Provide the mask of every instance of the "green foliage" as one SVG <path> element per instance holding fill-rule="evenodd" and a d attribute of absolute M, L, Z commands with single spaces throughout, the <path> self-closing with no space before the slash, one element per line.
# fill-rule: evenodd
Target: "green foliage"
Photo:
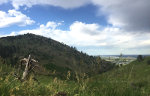
<path fill-rule="evenodd" d="M 150 60 L 149 61 L 148 59 L 147 64 L 150 65 Z"/>
<path fill-rule="evenodd" d="M 72 71 L 72 70 L 66 67 L 61 67 L 54 64 L 48 64 L 44 65 L 45 68 L 52 71 L 50 72 L 53 73 L 49 75 L 54 76 L 61 78 L 62 79 L 66 79 L 66 75 L 68 71 Z M 55 72 L 55 73 L 54 74 L 54 72 Z"/>
<path fill-rule="evenodd" d="M 0 56 L 5 59 L 5 63 L 8 64 L 15 66 L 19 63 L 19 60 L 23 58 L 28 56 L 30 53 L 32 57 L 33 56 L 34 59 L 38 60 L 40 65 L 44 66 L 46 69 L 55 70 L 58 72 L 56 73 L 62 73 L 63 70 L 68 68 L 69 69 L 75 72 L 86 73 L 90 73 L 92 69 L 93 70 L 93 66 L 97 68 L 94 68 L 95 73 L 96 72 L 99 72 L 100 70 L 99 66 L 106 64 L 99 64 L 101 63 L 105 63 L 105 61 L 101 62 L 100 61 L 98 62 L 96 61 L 96 57 L 90 56 L 82 52 L 76 51 L 78 50 L 74 47 L 71 47 L 69 46 L 56 41 L 49 38 L 44 37 L 36 35 L 30 34 L 26 34 L 24 35 L 14 36 L 4 37 L 0 38 Z M 112 69 L 112 68 L 108 67 L 110 68 L 105 68 L 104 71 L 100 71 L 102 72 Z M 47 73 L 50 71 L 48 70 L 46 71 L 48 71 Z M 110 65 L 108 64 L 107 64 L 108 66 Z M 51 65 L 46 65 L 49 64 Z M 101 68 L 103 68 L 102 66 Z M 49 68 L 46 68 L 47 67 Z"/>
<path fill-rule="evenodd" d="M 144 59 L 142 55 L 138 55 L 137 58 L 137 60 L 140 62 L 144 60 L 142 59 Z"/>
<path fill-rule="evenodd" d="M 0 96 L 55 96 L 57 94 L 67 94 L 67 96 L 149 96 L 150 94 L 150 75 L 149 77 L 150 70 L 150 66 L 146 64 L 148 63 L 146 62 L 150 60 L 150 57 L 146 57 L 142 62 L 135 61 L 128 65 L 118 68 L 114 69 L 99 75 L 94 76 L 90 78 L 85 74 L 76 74 L 76 77 L 77 81 L 74 81 L 69 79 L 70 75 L 70 71 L 66 76 L 69 77 L 65 80 L 60 79 L 56 77 L 46 76 L 42 75 L 38 75 L 38 78 L 37 78 L 40 82 L 40 84 L 39 84 L 31 79 L 28 81 L 22 83 L 17 80 L 16 81 L 12 75 L 10 75 L 14 72 L 14 68 L 11 67 L 7 65 L 3 64 L 0 63 L 0 73 L 4 73 L 8 70 L 9 70 L 8 74 L 0 74 Z M 56 66 L 52 66 L 50 67 L 56 68 Z"/>

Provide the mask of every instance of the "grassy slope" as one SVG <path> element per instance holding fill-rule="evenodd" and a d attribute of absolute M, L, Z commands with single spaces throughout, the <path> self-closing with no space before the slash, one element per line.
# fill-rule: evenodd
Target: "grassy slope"
<path fill-rule="evenodd" d="M 90 82 L 89 81 L 91 87 L 97 86 L 96 87 L 98 96 L 100 95 L 105 96 L 149 96 L 150 94 L 150 65 L 147 64 L 147 61 L 150 60 L 150 57 L 146 57 L 144 61 L 141 62 L 135 61 L 130 64 L 126 66 L 124 66 L 120 68 L 114 69 L 110 71 L 105 73 L 98 76 L 93 77 Z"/>
<path fill-rule="evenodd" d="M 128 65 L 120 68 L 118 68 L 94 77 L 86 79 L 79 78 L 79 80 L 75 81 L 65 80 L 61 80 L 57 78 L 50 77 L 44 76 L 38 76 L 38 80 L 42 83 L 38 84 L 30 79 L 29 82 L 20 83 L 17 80 L 11 81 L 15 78 L 11 76 L 13 75 L 4 75 L 2 73 L 9 71 L 10 74 L 14 71 L 13 68 L 10 67 L 6 65 L 1 64 L 0 71 L 0 96 L 18 95 L 25 96 L 30 96 L 28 95 L 35 96 L 39 96 L 37 95 L 46 96 L 53 96 L 53 95 L 58 93 L 59 92 L 65 93 L 69 96 L 149 96 L 150 94 L 150 74 L 149 76 L 150 70 L 150 65 L 147 64 L 147 60 L 150 60 L 150 57 L 146 57 L 144 61 L 140 62 L 135 61 Z"/>

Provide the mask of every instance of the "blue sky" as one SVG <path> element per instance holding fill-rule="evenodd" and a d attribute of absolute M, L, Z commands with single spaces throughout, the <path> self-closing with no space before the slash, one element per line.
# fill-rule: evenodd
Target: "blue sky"
<path fill-rule="evenodd" d="M 22 34 L 31 33 L 44 36 L 62 42 L 71 46 L 75 46 L 79 50 L 89 54 L 90 55 L 116 55 L 121 53 L 126 54 L 150 54 L 150 21 L 149 23 L 150 17 L 150 1 L 148 0 L 106 0 L 29 0 L 0 0 L 0 37 L 18 35 Z"/>

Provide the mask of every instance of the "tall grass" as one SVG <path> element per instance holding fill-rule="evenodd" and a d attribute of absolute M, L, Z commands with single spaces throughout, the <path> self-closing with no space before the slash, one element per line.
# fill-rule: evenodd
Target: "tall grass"
<path fill-rule="evenodd" d="M 77 74 L 76 72 L 75 78 L 76 76 L 76 80 L 74 80 L 70 79 L 71 75 L 72 74 L 68 71 L 66 75 L 66 80 L 58 79 L 60 78 L 55 77 L 40 75 L 37 76 L 40 83 L 40 84 L 36 82 L 32 79 L 32 74 L 28 81 L 22 82 L 16 79 L 15 78 L 12 74 L 13 74 L 15 69 L 7 65 L 0 64 L 0 96 L 150 96 L 150 74 L 149 76 L 150 70 L 150 66 L 146 62 L 148 61 L 138 62 L 136 61 L 131 64 L 120 68 L 115 69 L 105 73 L 90 78 L 85 74 Z"/>

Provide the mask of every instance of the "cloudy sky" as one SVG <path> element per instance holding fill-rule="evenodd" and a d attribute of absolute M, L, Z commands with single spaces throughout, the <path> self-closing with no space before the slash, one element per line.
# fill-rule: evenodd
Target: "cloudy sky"
<path fill-rule="evenodd" d="M 150 54 L 150 0 L 0 0 L 0 37 L 8 36 L 12 36 L 22 34 L 31 33 L 40 35 L 51 38 L 58 41 L 62 42 L 71 46 L 75 46 L 79 50 L 87 53 L 90 55 L 116 55 L 121 53 L 126 54 Z"/>

